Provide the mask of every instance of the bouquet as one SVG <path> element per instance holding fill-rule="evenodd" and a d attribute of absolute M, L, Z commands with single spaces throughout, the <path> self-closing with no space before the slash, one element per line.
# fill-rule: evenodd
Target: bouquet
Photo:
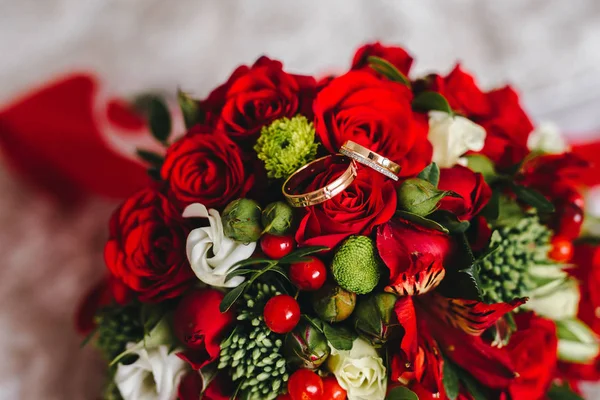
<path fill-rule="evenodd" d="M 177 97 L 186 132 L 171 132 L 174 115 L 158 95 L 139 96 L 133 105 L 146 119 L 160 150 L 139 149 L 154 183 L 129 198 L 113 213 L 105 254 L 108 276 L 87 296 L 78 313 L 78 325 L 107 359 L 109 377 L 104 397 L 110 399 L 324 399 L 374 400 L 381 399 L 577 399 L 580 380 L 598 380 L 597 294 L 586 285 L 600 257 L 592 258 L 595 238 L 581 237 L 584 209 L 579 175 L 589 164 L 572 153 L 555 130 L 534 127 L 511 87 L 484 92 L 459 64 L 446 76 L 435 74 L 409 79 L 412 57 L 401 48 L 372 43 L 358 49 L 348 72 L 319 79 L 285 72 L 280 62 L 262 56 L 251 66 L 239 66 L 227 81 L 200 101 L 181 91 Z"/>

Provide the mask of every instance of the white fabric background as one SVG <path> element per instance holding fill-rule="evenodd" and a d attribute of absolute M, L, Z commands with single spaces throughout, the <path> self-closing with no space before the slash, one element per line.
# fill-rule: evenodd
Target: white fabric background
<path fill-rule="evenodd" d="M 96 70 L 113 91 L 126 95 L 150 88 L 172 90 L 179 85 L 201 97 L 224 79 L 238 63 L 250 63 L 263 53 L 282 60 L 290 71 L 306 73 L 331 72 L 347 68 L 354 50 L 363 42 L 377 39 L 406 46 L 416 58 L 414 75 L 434 70 L 448 72 L 458 59 L 488 88 L 508 81 L 519 88 L 527 109 L 536 120 L 553 120 L 574 138 L 592 138 L 600 131 L 600 2 L 593 0 L 411 0 L 373 0 L 303 1 L 235 0 L 207 1 L 191 0 L 0 0 L 0 107 L 22 91 L 72 69 Z M 101 380 L 101 365 L 91 350 L 78 350 L 79 339 L 72 329 L 72 312 L 80 296 L 103 272 L 101 253 L 111 204 L 97 201 L 76 210 L 61 210 L 15 180 L 4 170 L 0 171 L 0 253 L 3 257 L 0 275 L 0 399 L 95 399 Z"/>

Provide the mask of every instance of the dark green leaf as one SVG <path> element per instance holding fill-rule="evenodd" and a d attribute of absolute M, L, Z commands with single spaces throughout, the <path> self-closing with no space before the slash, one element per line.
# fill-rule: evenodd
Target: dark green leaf
<path fill-rule="evenodd" d="M 386 400 L 419 400 L 418 396 L 408 388 L 402 386 L 398 386 L 390 390 L 389 391 L 385 399 Z"/>
<path fill-rule="evenodd" d="M 160 182 L 162 179 L 160 168 L 153 167 L 149 167 L 151 168 L 148 168 L 147 173 L 152 179 L 158 182 Z"/>
<path fill-rule="evenodd" d="M 445 112 L 449 114 L 454 114 L 448 102 L 444 96 L 439 93 L 431 91 L 426 91 L 419 94 L 413 99 L 412 106 L 416 111 L 424 112 L 434 110 L 441 111 Z"/>
<path fill-rule="evenodd" d="M 473 300 L 482 300 L 482 295 L 481 286 L 479 278 L 479 268 L 471 249 L 465 234 L 456 235 L 458 247 L 456 259 L 452 264 L 453 268 L 447 268 L 445 277 L 438 288 L 439 292 L 445 296 L 453 298 L 459 298 Z"/>
<path fill-rule="evenodd" d="M 338 350 L 347 351 L 352 349 L 353 341 L 357 338 L 357 334 L 353 331 L 343 326 L 334 326 L 323 322 L 323 332 L 326 338 L 331 345 Z"/>
<path fill-rule="evenodd" d="M 164 157 L 159 154 L 149 151 L 141 149 L 137 149 L 136 152 L 139 158 L 140 158 L 147 163 L 153 166 L 157 167 L 161 167 L 164 161 Z"/>
<path fill-rule="evenodd" d="M 250 265 L 269 264 L 273 263 L 275 261 L 271 259 L 261 258 L 248 258 L 248 259 L 240 261 L 235 264 L 234 264 L 233 268 L 238 268 L 245 267 Z"/>
<path fill-rule="evenodd" d="M 520 200 L 537 209 L 541 212 L 554 212 L 554 207 L 552 203 L 543 195 L 539 192 L 533 189 L 513 183 L 512 187 L 515 194 L 518 198 Z"/>
<path fill-rule="evenodd" d="M 575 243 L 578 244 L 600 245 L 600 237 L 588 236 L 584 236 L 577 239 L 576 239 Z"/>
<path fill-rule="evenodd" d="M 247 268 L 237 268 L 227 274 L 224 281 L 225 283 L 232 279 L 233 277 L 251 274 L 256 273 L 257 269 Z"/>
<path fill-rule="evenodd" d="M 554 383 L 549 390 L 547 394 L 548 399 L 553 400 L 585 400 L 573 391 L 567 384 L 563 385 L 558 385 Z"/>
<path fill-rule="evenodd" d="M 146 117 L 152 135 L 161 143 L 166 143 L 171 133 L 171 117 L 168 108 L 160 97 L 153 95 L 143 95 L 135 99 L 134 104 L 135 108 L 143 115 Z"/>
<path fill-rule="evenodd" d="M 322 332 L 323 332 L 324 322 L 320 320 L 317 318 L 312 318 L 305 314 L 303 314 L 302 317 L 304 318 L 312 325 L 317 329 Z"/>
<path fill-rule="evenodd" d="M 451 400 L 455 400 L 459 393 L 460 389 L 460 385 L 459 378 L 455 365 L 448 360 L 444 358 L 443 373 L 443 384 L 447 397 Z"/>
<path fill-rule="evenodd" d="M 497 190 L 493 190 L 490 199 L 486 205 L 481 212 L 481 215 L 486 218 L 487 221 L 491 222 L 497 220 L 499 216 L 500 210 L 500 192 Z"/>
<path fill-rule="evenodd" d="M 451 233 L 465 233 L 470 225 L 469 221 L 463 221 L 459 220 L 457 216 L 450 212 L 446 210 L 436 210 L 430 217 L 434 220 L 438 222 L 443 226 L 447 228 Z"/>
<path fill-rule="evenodd" d="M 184 119 L 185 126 L 188 130 L 195 125 L 202 122 L 204 116 L 199 106 L 199 101 L 192 99 L 189 95 L 179 89 L 177 95 L 179 105 L 183 115 Z"/>
<path fill-rule="evenodd" d="M 432 162 L 419 173 L 417 177 L 427 181 L 437 188 L 439 183 L 440 170 L 436 163 Z"/>
<path fill-rule="evenodd" d="M 298 262 L 305 261 L 304 257 L 313 254 L 323 251 L 330 250 L 329 247 L 323 246 L 308 246 L 299 249 L 278 260 L 278 264 L 290 264 Z"/>
<path fill-rule="evenodd" d="M 227 312 L 240 297 L 241 297 L 249 283 L 248 280 L 244 282 L 227 293 L 225 295 L 223 299 L 220 304 L 220 310 L 222 313 Z"/>
<path fill-rule="evenodd" d="M 449 230 L 437 222 L 427 218 L 419 216 L 419 215 L 405 211 L 396 211 L 396 215 L 401 217 L 414 223 L 421 226 L 439 231 L 445 233 L 449 233 Z"/>
<path fill-rule="evenodd" d="M 286 281 L 291 283 L 291 282 L 287 274 L 282 268 L 278 266 L 275 266 L 271 268 L 270 267 L 269 271 L 277 274 L 281 276 Z"/>
<path fill-rule="evenodd" d="M 468 373 L 462 369 L 458 369 L 460 381 L 462 382 L 469 393 L 470 393 L 474 400 L 487 400 L 491 398 L 489 394 L 487 389 L 484 387 Z"/>
<path fill-rule="evenodd" d="M 374 56 L 369 56 L 367 59 L 369 66 L 377 72 L 389 79 L 393 81 L 398 82 L 410 87 L 410 83 L 409 79 L 392 64 L 386 60 L 382 58 Z"/>
<path fill-rule="evenodd" d="M 98 330 L 99 327 L 97 325 L 82 341 L 80 344 L 80 348 L 84 348 L 91 340 L 96 334 Z"/>

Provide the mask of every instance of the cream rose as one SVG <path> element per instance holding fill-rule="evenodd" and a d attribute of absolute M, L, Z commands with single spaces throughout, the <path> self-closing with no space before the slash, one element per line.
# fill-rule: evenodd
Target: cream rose
<path fill-rule="evenodd" d="M 122 364 L 118 365 L 114 380 L 124 400 L 176 400 L 179 383 L 187 369 L 186 362 L 181 359 L 173 352 L 169 352 L 169 346 L 165 345 L 150 348 L 146 348 L 134 343 L 128 343 L 127 349 L 133 349 L 132 354 L 138 355 L 138 359 L 133 363 L 128 365 Z"/>
<path fill-rule="evenodd" d="M 210 226 L 193 229 L 188 236 L 186 247 L 187 256 L 192 269 L 200 281 L 212 286 L 232 288 L 241 284 L 245 278 L 240 276 L 234 277 L 225 283 L 226 275 L 232 271 L 235 264 L 250 257 L 256 248 L 256 242 L 244 244 L 238 243 L 224 235 L 223 226 L 219 212 L 213 209 L 208 210 L 205 206 L 199 203 L 195 203 L 187 206 L 183 213 L 183 217 L 191 217 L 208 218 Z"/>
<path fill-rule="evenodd" d="M 384 400 L 387 388 L 387 376 L 386 369 L 381 358 L 376 351 L 369 343 L 362 339 L 358 338 L 353 343 L 353 348 L 349 351 L 339 351 L 331 346 L 331 353 L 327 361 L 328 366 L 331 371 L 335 375 L 340 386 L 347 391 L 348 400 Z"/>
<path fill-rule="evenodd" d="M 433 149 L 433 155 L 432 160 L 441 168 L 450 168 L 457 164 L 462 156 L 469 151 L 481 151 L 484 146 L 486 135 L 485 129 L 479 125 L 461 116 L 454 116 L 442 111 L 429 111 L 429 130 L 428 139 L 432 145 Z"/>
<path fill-rule="evenodd" d="M 541 123 L 530 135 L 527 144 L 529 150 L 542 152 L 552 154 L 560 154 L 569 150 L 569 147 L 565 139 L 562 135 L 557 125 L 550 123 Z"/>
<path fill-rule="evenodd" d="M 532 277 L 545 281 L 546 283 L 533 289 L 529 295 L 529 301 L 522 307 L 531 310 L 542 316 L 556 321 L 575 317 L 578 310 L 580 295 L 578 284 L 575 279 L 569 277 L 569 274 L 563 270 L 563 265 L 538 265 L 530 268 L 529 272 Z"/>

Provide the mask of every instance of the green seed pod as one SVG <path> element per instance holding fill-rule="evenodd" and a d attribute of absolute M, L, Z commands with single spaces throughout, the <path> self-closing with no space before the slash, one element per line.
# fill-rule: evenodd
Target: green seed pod
<path fill-rule="evenodd" d="M 398 205 L 397 203 L 398 209 L 410 212 L 421 216 L 425 216 L 436 210 L 439 202 L 448 192 L 437 190 L 436 187 L 429 182 L 418 178 L 413 178 L 405 181 L 400 186 L 397 191 Z"/>
<path fill-rule="evenodd" d="M 294 370 L 299 368 L 316 369 L 324 363 L 330 353 L 330 349 L 327 340 L 324 335 L 310 323 L 302 319 L 294 330 L 286 334 L 283 351 L 288 364 Z"/>
<path fill-rule="evenodd" d="M 289 234 L 293 230 L 294 214 L 292 207 L 286 203 L 279 201 L 270 204 L 262 211 L 262 224 L 264 227 L 263 233 L 267 233 L 280 236 Z"/>
<path fill-rule="evenodd" d="M 360 298 L 353 314 L 353 320 L 354 326 L 359 335 L 369 342 L 375 347 L 380 347 L 384 345 L 389 338 L 400 332 L 398 322 L 393 309 L 397 299 L 396 295 L 390 293 L 380 292 L 382 293 L 371 294 Z"/>
<path fill-rule="evenodd" d="M 261 207 L 254 201 L 249 199 L 241 198 L 230 202 L 223 212 L 222 219 L 224 232 L 226 236 L 238 242 L 246 243 L 255 242 L 260 238 L 262 231 L 260 222 L 261 216 Z"/>
<path fill-rule="evenodd" d="M 343 321 L 351 315 L 356 305 L 356 294 L 345 290 L 337 285 L 327 284 L 313 294 L 312 303 L 314 309 L 316 313 L 322 320 L 330 323 Z"/>

